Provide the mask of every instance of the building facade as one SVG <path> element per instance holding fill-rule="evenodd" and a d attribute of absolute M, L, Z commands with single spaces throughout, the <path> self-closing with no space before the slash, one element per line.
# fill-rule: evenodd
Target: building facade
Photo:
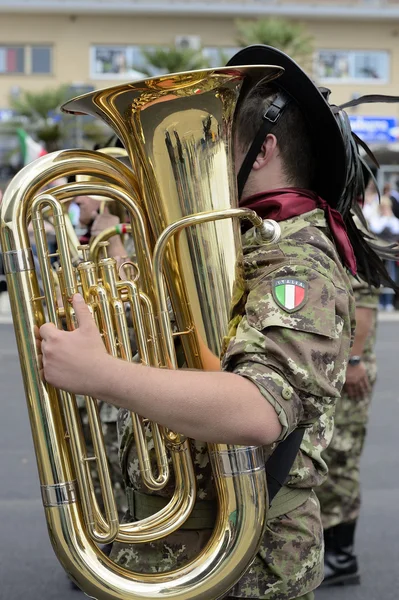
<path fill-rule="evenodd" d="M 74 85 L 76 90 L 105 87 L 137 78 L 147 65 L 142 51 L 144 47 L 177 45 L 183 47 L 201 48 L 214 66 L 237 50 L 236 20 L 278 15 L 304 24 L 314 39 L 315 57 L 312 75 L 320 84 L 332 89 L 332 99 L 337 105 L 365 93 L 399 94 L 399 0 L 208 0 L 51 0 L 0 0 L 0 118 L 6 118 L 10 95 L 18 95 L 22 90 L 37 91 L 64 83 Z M 399 105 L 369 105 L 355 111 L 352 117 L 369 138 L 381 136 L 381 141 L 394 142 L 398 137 Z"/>

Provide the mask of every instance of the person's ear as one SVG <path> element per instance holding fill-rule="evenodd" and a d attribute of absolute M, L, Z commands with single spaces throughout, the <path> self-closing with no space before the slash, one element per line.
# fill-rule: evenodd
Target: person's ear
<path fill-rule="evenodd" d="M 253 165 L 253 170 L 259 170 L 263 168 L 269 164 L 276 151 L 277 145 L 277 140 L 276 136 L 272 134 L 268 134 L 265 139 L 260 151 Z"/>

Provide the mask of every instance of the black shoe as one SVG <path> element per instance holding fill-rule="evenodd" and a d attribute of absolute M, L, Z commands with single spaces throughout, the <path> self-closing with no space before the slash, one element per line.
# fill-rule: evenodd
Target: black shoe
<path fill-rule="evenodd" d="M 324 580 L 320 587 L 325 587 L 342 585 L 360 585 L 360 579 L 357 560 L 355 555 L 345 549 L 342 549 L 338 552 L 327 551 L 325 554 L 324 563 Z"/>
<path fill-rule="evenodd" d="M 338 585 L 356 585 L 360 584 L 360 577 L 358 567 L 357 557 L 354 553 L 354 538 L 356 525 L 356 521 L 349 523 L 344 523 L 328 529 L 324 531 L 325 550 L 324 565 L 324 580 L 320 587 L 326 587 Z"/>

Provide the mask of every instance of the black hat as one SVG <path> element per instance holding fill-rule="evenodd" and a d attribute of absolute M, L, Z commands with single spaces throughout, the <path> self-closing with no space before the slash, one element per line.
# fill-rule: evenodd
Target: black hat
<path fill-rule="evenodd" d="M 294 101 L 301 110 L 308 125 L 315 149 L 316 165 L 316 178 L 312 189 L 342 214 L 358 265 L 358 273 L 365 281 L 377 288 L 384 284 L 399 290 L 387 272 L 381 258 L 398 259 L 399 246 L 381 250 L 377 248 L 369 233 L 364 234 L 356 225 L 352 215 L 352 210 L 361 211 L 356 200 L 364 198 L 365 184 L 364 170 L 372 171 L 360 154 L 359 145 L 363 148 L 371 161 L 378 167 L 378 163 L 370 150 L 351 129 L 349 118 L 343 109 L 367 103 L 399 103 L 399 96 L 369 95 L 352 100 L 338 107 L 328 104 L 329 90 L 323 88 L 319 89 L 299 66 L 287 55 L 275 48 L 264 45 L 253 45 L 241 50 L 230 59 L 227 66 L 262 65 L 277 65 L 285 69 L 274 84 L 279 90 L 277 97 L 264 115 L 257 134 L 245 158 L 238 177 L 238 184 L 241 191 L 252 166 L 253 161 L 273 123 L 279 118 L 290 101 Z"/>
<path fill-rule="evenodd" d="M 317 163 L 314 190 L 333 207 L 337 206 L 344 190 L 347 178 L 347 162 L 344 141 L 338 124 L 329 104 L 317 87 L 304 71 L 286 54 L 275 48 L 264 45 L 254 45 L 242 49 L 230 59 L 227 66 L 250 65 L 275 65 L 283 67 L 285 70 L 273 84 L 284 92 L 299 106 L 308 125 L 313 141 Z"/>

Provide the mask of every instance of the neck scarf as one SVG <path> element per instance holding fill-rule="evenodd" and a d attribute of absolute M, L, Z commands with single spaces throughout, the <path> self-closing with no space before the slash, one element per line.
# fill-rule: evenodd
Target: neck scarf
<path fill-rule="evenodd" d="M 336 245 L 339 254 L 344 264 L 354 276 L 357 271 L 356 260 L 352 246 L 350 242 L 342 216 L 338 211 L 329 206 L 329 204 L 315 193 L 305 189 L 295 188 L 280 188 L 282 189 L 273 190 L 256 194 L 240 202 L 240 207 L 252 209 L 263 219 L 272 219 L 276 221 L 283 221 L 303 214 L 311 211 L 317 208 L 324 210 L 327 222 Z"/>

